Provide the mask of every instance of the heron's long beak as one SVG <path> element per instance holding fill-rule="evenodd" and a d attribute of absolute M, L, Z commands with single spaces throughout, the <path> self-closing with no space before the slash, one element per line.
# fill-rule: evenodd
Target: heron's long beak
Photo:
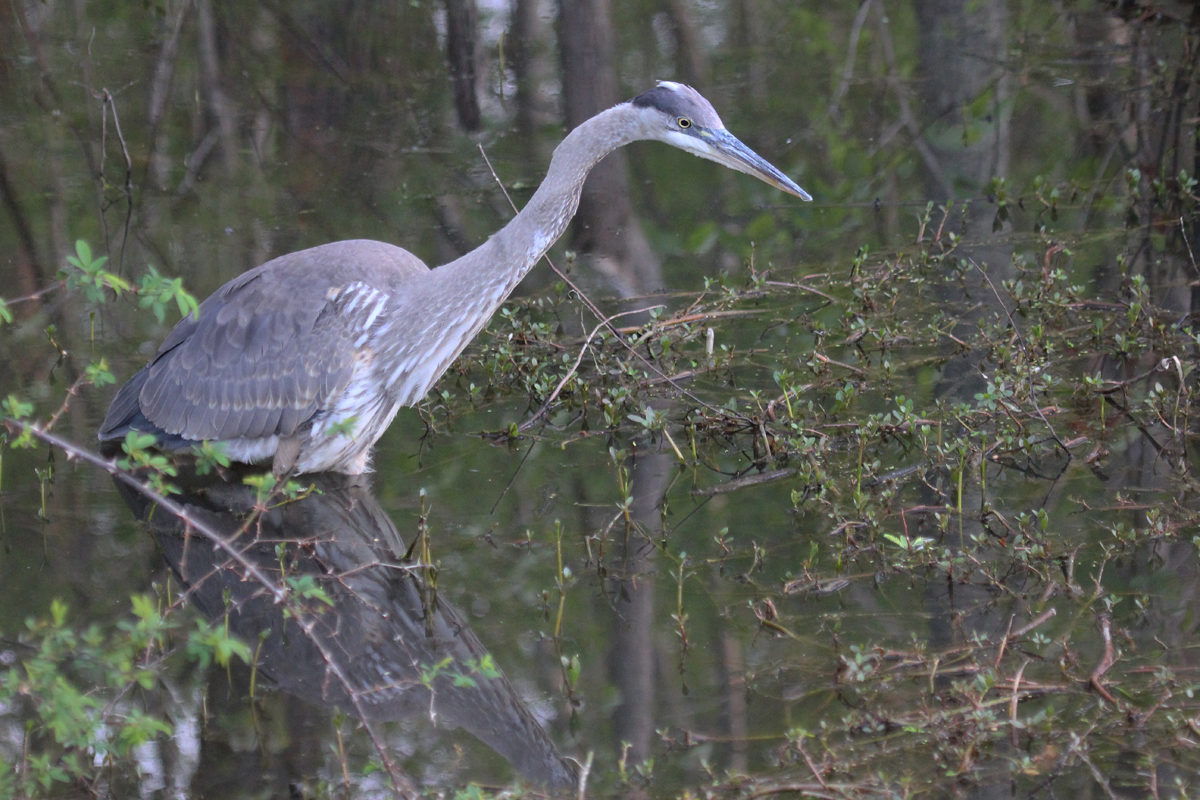
<path fill-rule="evenodd" d="M 710 146 L 703 155 L 707 158 L 730 168 L 753 176 L 783 191 L 809 202 L 813 198 L 802 188 L 726 130 L 707 129 L 699 132 L 699 138 Z"/>

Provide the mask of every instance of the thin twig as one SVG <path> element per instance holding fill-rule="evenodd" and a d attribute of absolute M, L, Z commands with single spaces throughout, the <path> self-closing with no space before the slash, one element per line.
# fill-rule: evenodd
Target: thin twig
<path fill-rule="evenodd" d="M 86 385 L 91 385 L 91 381 L 85 372 L 79 376 L 67 390 L 67 392 L 60 407 L 50 418 L 43 428 L 47 431 L 52 429 L 64 413 L 68 410 L 72 398 L 76 396 L 81 388 Z"/>
<path fill-rule="evenodd" d="M 835 298 L 823 292 L 803 284 L 778 281 L 771 281 L 769 280 L 764 283 L 770 286 L 777 286 L 785 288 L 790 288 L 797 289 L 815 294 L 831 302 L 837 302 Z"/>
<path fill-rule="evenodd" d="M 132 160 L 120 126 L 119 117 L 113 94 L 106 87 L 101 92 L 102 104 L 102 131 L 100 177 L 102 182 L 107 182 L 104 172 L 106 153 L 107 110 L 111 110 L 114 126 L 125 164 L 125 175 L 122 193 L 126 202 L 127 211 L 124 222 L 121 251 L 118 268 L 123 268 L 125 247 L 129 240 L 133 215 Z"/>
<path fill-rule="evenodd" d="M 1104 395 L 1105 402 L 1117 408 L 1126 418 L 1130 420 L 1139 431 L 1154 447 L 1159 458 L 1165 458 L 1166 455 L 1164 446 L 1160 444 L 1143 424 L 1134 418 L 1130 410 L 1114 400 L 1110 395 Z"/>
<path fill-rule="evenodd" d="M 531 442 L 529 447 L 514 471 L 508 482 L 489 511 L 489 515 L 494 515 L 500 503 L 510 490 L 537 443 L 537 440 Z"/>
<path fill-rule="evenodd" d="M 827 784 L 810 757 L 804 749 L 802 741 L 797 741 L 797 748 L 814 777 L 823 789 L 829 789 Z"/>
<path fill-rule="evenodd" d="M 594 751 L 589 751 L 583 765 L 579 772 L 578 791 L 578 800 L 585 800 L 587 784 L 594 758 Z"/>
<path fill-rule="evenodd" d="M 20 303 L 36 300 L 50 293 L 65 287 L 67 281 L 63 280 L 57 280 L 43 288 L 23 296 L 4 300 L 5 305 L 10 306 Z"/>
<path fill-rule="evenodd" d="M 748 317 L 762 315 L 765 310 L 757 309 L 741 309 L 739 310 L 711 311 L 707 312 L 688 313 L 681 316 L 674 316 L 668 319 L 660 320 L 655 323 L 654 330 L 659 331 L 675 326 L 727 317 Z M 627 334 L 641 330 L 644 326 L 615 329 L 620 333 Z M 666 308 L 661 304 L 641 310 L 646 311 L 658 308 Z"/>
<path fill-rule="evenodd" d="M 755 791 L 745 796 L 745 800 L 754 800 L 780 794 L 801 794 L 807 797 L 820 798 L 834 798 L 842 796 L 842 791 L 835 791 L 821 785 L 812 783 L 788 783 L 765 788 Z M 853 787 L 856 791 L 861 787 Z"/>
<path fill-rule="evenodd" d="M 1185 219 L 1181 216 L 1179 220 L 1180 229 L 1180 233 L 1186 247 L 1189 257 L 1193 273 L 1200 278 L 1200 268 L 1198 268 L 1196 258 L 1187 234 Z"/>
<path fill-rule="evenodd" d="M 819 353 L 814 352 L 813 357 L 822 363 L 827 365 L 831 365 L 843 368 L 859 376 L 866 376 L 867 373 L 863 370 L 848 364 L 831 359 Z"/>
<path fill-rule="evenodd" d="M 1015 618 L 1014 616 L 1010 616 L 1008 625 L 1008 629 L 1001 641 L 999 650 L 995 662 L 995 666 L 998 668 L 1002 661 L 1009 640 L 1011 636 L 1012 623 Z"/>
<path fill-rule="evenodd" d="M 203 534 L 234 559 L 247 575 L 271 590 L 274 601 L 278 603 L 286 600 L 286 592 L 274 583 L 239 551 L 231 545 L 221 534 L 193 515 L 188 510 L 120 467 L 115 459 L 106 459 L 52 433 L 36 423 L 8 418 L 4 418 L 4 425 L 12 433 L 28 432 L 31 436 L 63 451 L 69 461 L 77 459 L 98 467 L 145 496 L 178 518 L 188 526 Z"/>
<path fill-rule="evenodd" d="M 1095 782 L 1101 786 L 1110 800 L 1121 800 L 1113 789 L 1107 777 L 1078 746 L 1079 742 L 1083 740 L 1077 737 L 1072 746 L 1072 750 L 1083 762 L 1089 769 Z"/>
<path fill-rule="evenodd" d="M 657 308 L 663 308 L 662 304 L 651 307 L 617 313 L 603 319 L 591 332 L 586 338 L 574 363 L 539 409 L 525 422 L 518 427 L 519 431 L 526 431 L 531 427 L 546 413 L 565 385 L 576 372 L 592 340 L 601 328 L 609 327 L 611 321 L 621 316 L 644 313 Z"/>
<path fill-rule="evenodd" d="M 750 421 L 736 412 L 716 407 L 704 401 L 678 384 L 660 368 L 644 356 L 623 337 L 620 332 L 609 324 L 608 328 L 627 350 L 681 394 L 699 406 L 713 412 L 733 416 L 746 422 Z M 543 258 L 551 268 L 571 289 L 598 320 L 604 319 L 604 315 L 593 301 L 553 263 L 547 254 L 543 254 Z M 501 190 L 514 212 L 520 213 L 507 190 L 498 176 L 481 144 L 478 148 L 493 178 Z"/>

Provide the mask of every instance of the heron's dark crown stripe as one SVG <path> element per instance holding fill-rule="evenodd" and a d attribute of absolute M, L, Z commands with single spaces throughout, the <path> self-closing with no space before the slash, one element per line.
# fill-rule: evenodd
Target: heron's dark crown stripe
<path fill-rule="evenodd" d="M 672 88 L 660 85 L 637 96 L 629 102 L 636 107 L 653 108 L 672 116 L 684 116 L 689 108 L 688 99 L 680 94 Z"/>
<path fill-rule="evenodd" d="M 692 122 L 689 128 L 679 130 L 694 135 L 702 128 L 718 130 L 724 127 L 719 117 L 709 102 L 693 89 L 685 85 L 671 82 L 663 82 L 654 88 L 632 99 L 629 104 L 638 108 L 650 108 L 676 119 L 686 117 Z"/>

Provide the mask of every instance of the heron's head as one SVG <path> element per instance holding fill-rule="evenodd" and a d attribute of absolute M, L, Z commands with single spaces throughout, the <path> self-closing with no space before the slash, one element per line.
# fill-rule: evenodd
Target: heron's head
<path fill-rule="evenodd" d="M 807 201 L 813 200 L 810 195 L 785 175 L 728 132 L 711 104 L 695 90 L 683 84 L 663 81 L 656 87 L 634 98 L 630 103 L 635 107 L 643 110 L 647 137 L 658 140 L 733 169 L 753 176 L 781 190 Z"/>

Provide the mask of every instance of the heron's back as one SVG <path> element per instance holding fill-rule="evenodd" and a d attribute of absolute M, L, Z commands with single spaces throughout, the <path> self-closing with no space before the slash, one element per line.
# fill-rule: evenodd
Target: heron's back
<path fill-rule="evenodd" d="M 253 461 L 272 457 L 280 441 L 308 430 L 353 382 L 361 395 L 362 366 L 373 357 L 369 349 L 371 330 L 384 323 L 391 304 L 405 293 L 407 285 L 431 274 L 423 262 L 401 248 L 368 239 L 332 243 L 283 256 L 244 273 L 221 287 L 174 328 L 153 359 L 118 392 L 100 429 L 101 441 L 120 441 L 133 429 L 154 434 L 165 449 L 183 449 L 196 442 L 211 440 L 231 442 L 251 456 L 238 459 Z M 375 438 L 357 448 L 365 451 Z"/>

